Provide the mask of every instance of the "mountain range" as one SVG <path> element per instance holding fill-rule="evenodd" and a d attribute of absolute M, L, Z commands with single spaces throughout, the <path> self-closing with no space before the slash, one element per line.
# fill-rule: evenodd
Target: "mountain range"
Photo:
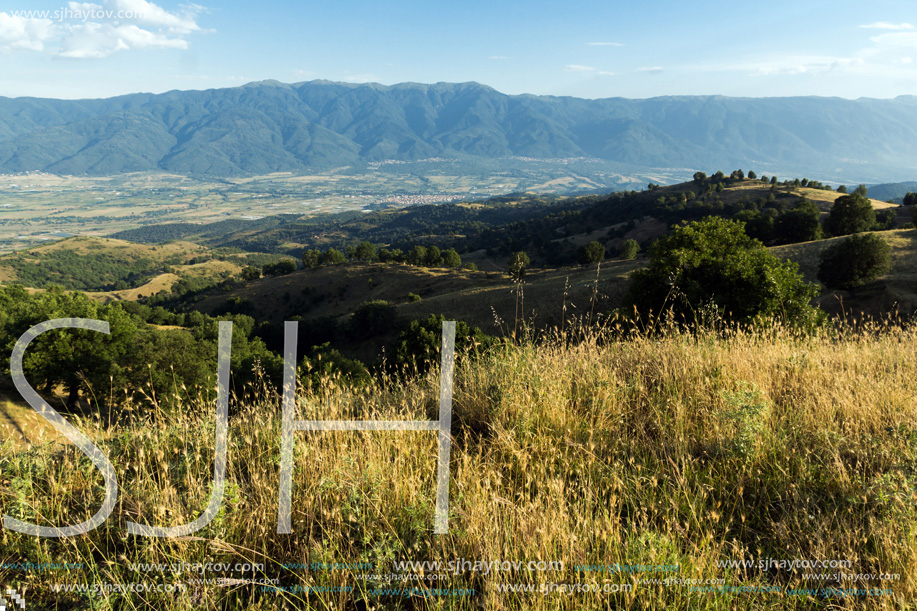
<path fill-rule="evenodd" d="M 917 173 L 917 96 L 902 96 L 894 99 L 798 97 L 780 98 L 733 98 L 717 96 L 673 96 L 638 100 L 621 98 L 591 99 L 527 95 L 506 95 L 479 83 L 400 84 L 391 86 L 316 81 L 294 84 L 266 81 L 233 88 L 131 95 L 95 100 L 0 98 L 0 172 L 39 171 L 61 174 L 107 175 L 147 170 L 216 176 L 251 175 L 282 171 L 304 172 L 387 161 L 412 161 L 436 158 L 475 161 L 517 157 L 552 159 L 584 157 L 627 167 L 715 170 L 740 168 L 847 183 L 913 180 Z"/>

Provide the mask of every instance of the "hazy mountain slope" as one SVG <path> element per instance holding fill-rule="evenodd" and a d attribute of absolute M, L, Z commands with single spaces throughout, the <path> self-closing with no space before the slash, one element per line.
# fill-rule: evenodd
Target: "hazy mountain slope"
<path fill-rule="evenodd" d="M 639 166 L 713 170 L 741 167 L 760 171 L 819 175 L 825 180 L 853 182 L 903 180 L 917 175 L 917 97 L 900 97 L 893 100 L 822 98 L 729 98 L 717 96 L 667 97 L 639 100 L 613 98 L 596 100 L 532 95 L 509 96 L 477 83 L 402 84 L 391 86 L 316 81 L 291 85 L 271 81 L 227 89 L 128 95 L 106 100 L 74 101 L 0 98 L 0 171 L 42 170 L 65 173 L 105 174 L 155 169 L 222 176 L 316 169 L 387 160 L 415 160 L 438 156 L 465 159 L 516 156 L 546 158 L 591 157 Z"/>

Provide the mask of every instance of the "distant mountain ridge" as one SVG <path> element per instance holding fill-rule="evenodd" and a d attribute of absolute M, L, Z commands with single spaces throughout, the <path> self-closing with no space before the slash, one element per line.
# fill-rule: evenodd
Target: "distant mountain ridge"
<path fill-rule="evenodd" d="M 316 170 L 390 160 L 412 161 L 429 158 L 494 159 L 511 156 L 543 158 L 589 157 L 630 166 L 729 170 L 740 167 L 760 172 L 787 172 L 846 182 L 877 182 L 913 179 L 917 174 L 917 96 L 904 96 L 889 100 L 804 97 L 782 98 L 732 98 L 717 96 L 674 96 L 639 100 L 620 98 L 597 99 L 504 94 L 478 83 L 397 84 L 392 86 L 314 81 L 294 84 L 267 81 L 234 88 L 130 95 L 100 100 L 62 100 L 0 97 L 0 172 L 41 171 L 63 174 L 111 174 L 152 170 L 221 176 Z"/>

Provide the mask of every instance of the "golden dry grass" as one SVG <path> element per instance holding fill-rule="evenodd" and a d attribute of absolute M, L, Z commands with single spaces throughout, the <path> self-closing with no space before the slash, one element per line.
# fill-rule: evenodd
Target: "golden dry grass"
<path fill-rule="evenodd" d="M 776 328 L 759 334 L 669 331 L 626 338 L 583 330 L 540 343 L 505 343 L 486 355 L 459 357 L 455 382 L 449 535 L 432 535 L 436 453 L 435 436 L 426 432 L 344 432 L 296 433 L 292 535 L 276 534 L 280 425 L 278 397 L 264 388 L 250 397 L 231 421 L 227 494 L 219 517 L 192 538 L 156 540 L 125 535 L 125 519 L 169 526 L 194 520 L 206 503 L 212 477 L 213 407 L 208 400 L 167 415 L 148 405 L 126 406 L 137 417 L 111 431 L 91 420 L 82 423 L 115 464 L 123 491 L 110 520 L 88 536 L 58 541 L 0 531 L 0 555 L 32 561 L 83 562 L 84 568 L 66 573 L 7 573 L 2 580 L 28 590 L 31 600 L 78 608 L 88 600 L 49 591 L 51 583 L 187 582 L 194 573 L 131 571 L 131 563 L 264 562 L 256 574 L 209 574 L 202 577 L 279 578 L 284 586 L 354 588 L 350 592 L 266 593 L 257 585 L 189 585 L 185 594 L 103 597 L 96 608 L 322 609 L 908 609 L 917 592 L 917 328 L 869 326 L 802 339 Z M 99 476 L 81 455 L 37 447 L 27 454 L 5 447 L 0 458 L 0 511 L 45 524 L 70 524 L 93 514 L 101 498 Z M 299 419 L 435 419 L 439 384 L 435 373 L 410 382 L 387 378 L 358 389 L 330 380 L 299 398 Z M 850 560 L 849 572 L 897 574 L 897 579 L 853 584 L 832 578 L 804 579 L 804 571 L 722 568 L 720 561 L 765 559 Z M 563 561 L 564 570 L 499 572 L 394 570 L 396 560 L 448 561 L 457 559 Z M 732 588 L 777 588 L 779 592 L 698 592 L 689 586 L 640 583 L 674 574 L 582 572 L 576 565 L 679 565 L 679 579 L 721 579 Z M 629 592 L 554 594 L 501 592 L 506 585 L 548 583 L 633 586 Z M 373 592 L 384 587 L 473 588 L 474 596 L 381 596 Z M 806 596 L 792 589 L 888 588 L 882 596 Z M 312 562 L 373 563 L 374 570 L 295 570 L 280 565 Z M 404 584 L 359 576 L 393 572 L 417 578 Z"/>

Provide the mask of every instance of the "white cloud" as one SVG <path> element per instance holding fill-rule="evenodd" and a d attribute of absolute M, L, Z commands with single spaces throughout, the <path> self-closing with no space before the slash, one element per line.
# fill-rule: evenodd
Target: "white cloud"
<path fill-rule="evenodd" d="M 119 51 L 149 49 L 185 49 L 189 48 L 188 35 L 204 31 L 197 23 L 197 16 L 207 9 L 198 5 L 189 4 L 176 11 L 167 11 L 155 3 L 144 0 L 102 0 L 98 3 L 70 1 L 67 8 L 49 12 L 46 19 L 19 17 L 0 11 L 0 51 L 43 51 L 62 57 L 81 59 L 94 59 L 103 58 Z"/>
<path fill-rule="evenodd" d="M 581 65 L 567 65 L 564 67 L 565 71 L 574 72 L 581 72 L 594 71 L 595 69 L 594 67 Z"/>
<path fill-rule="evenodd" d="M 868 29 L 900 30 L 911 30 L 915 28 L 911 23 L 902 23 L 898 24 L 887 22 L 877 22 L 858 26 L 859 28 Z"/>
<path fill-rule="evenodd" d="M 55 24 L 49 19 L 18 17 L 5 12 L 0 12 L 0 52 L 5 52 L 21 50 L 36 51 L 44 51 L 45 44 L 54 38 Z"/>
<path fill-rule="evenodd" d="M 913 61 L 911 57 L 902 57 L 893 63 L 905 65 L 909 64 Z"/>
<path fill-rule="evenodd" d="M 178 12 L 169 12 L 157 5 L 146 0 L 105 0 L 106 9 L 117 12 L 128 13 L 140 16 L 135 18 L 137 23 L 150 27 L 166 29 L 171 33 L 184 34 L 200 31 L 200 27 L 196 22 L 197 15 L 204 11 L 204 7 L 192 4 L 183 6 Z"/>
<path fill-rule="evenodd" d="M 662 72 L 665 68 L 658 66 L 651 66 L 649 67 L 642 67 L 635 69 L 639 72 L 644 72 L 657 73 Z"/>
<path fill-rule="evenodd" d="M 618 74 L 619 73 L 607 71 L 599 71 L 598 74 L 604 76 L 614 76 Z"/>
<path fill-rule="evenodd" d="M 293 76 L 299 78 L 307 78 L 316 76 L 316 73 L 313 71 L 300 69 L 296 69 L 292 71 Z"/>
<path fill-rule="evenodd" d="M 917 48 L 917 32 L 896 32 L 894 33 L 886 33 L 871 37 L 870 40 L 878 47 L 883 49 L 892 48 Z"/>
<path fill-rule="evenodd" d="M 135 25 L 114 26 L 110 24 L 88 23 L 84 25 L 71 26 L 68 35 L 62 42 L 59 56 L 78 59 L 93 59 L 104 58 L 118 51 L 134 49 L 188 49 L 189 42 L 181 38 L 171 38 L 165 33 L 146 30 Z"/>
<path fill-rule="evenodd" d="M 509 58 L 507 56 L 493 55 L 494 56 L 489 56 L 488 60 L 489 59 L 494 60 L 505 60 Z"/>
<path fill-rule="evenodd" d="M 752 76 L 789 75 L 798 75 L 802 74 L 817 75 L 836 71 L 845 72 L 852 68 L 864 66 L 866 61 L 858 57 L 798 56 L 790 56 L 772 60 L 749 66 Z"/>
<path fill-rule="evenodd" d="M 589 46 L 602 46 L 621 47 L 626 46 L 622 43 L 614 42 L 590 42 L 585 44 Z"/>

